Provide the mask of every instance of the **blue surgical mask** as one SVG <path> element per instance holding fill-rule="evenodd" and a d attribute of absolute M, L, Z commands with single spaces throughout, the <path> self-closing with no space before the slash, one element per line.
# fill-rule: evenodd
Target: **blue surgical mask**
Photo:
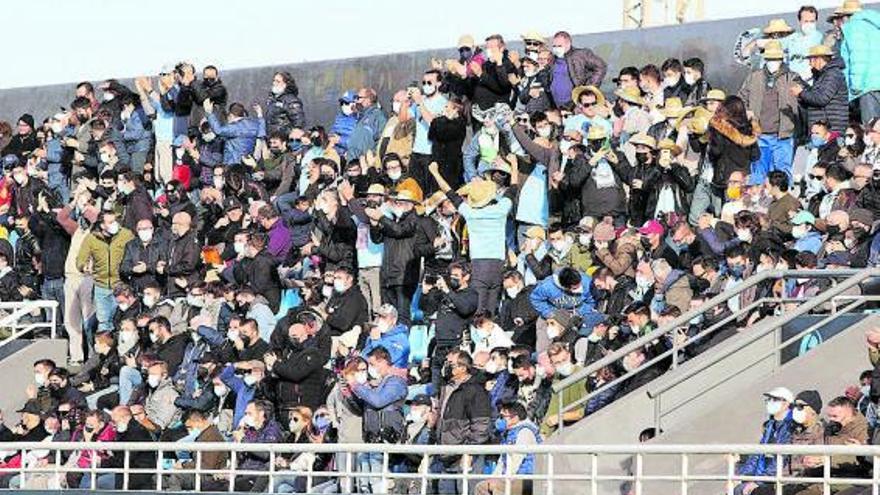
<path fill-rule="evenodd" d="M 729 267 L 729 271 L 732 276 L 737 279 L 741 279 L 744 275 L 745 267 L 744 265 L 732 265 Z"/>
<path fill-rule="evenodd" d="M 504 417 L 500 417 L 495 420 L 494 425 L 495 428 L 498 433 L 502 433 L 507 430 L 507 421 Z"/>
<path fill-rule="evenodd" d="M 812 149 L 813 148 L 819 148 L 825 145 L 827 141 L 823 138 L 818 136 L 813 135 L 815 136 L 811 136 L 811 141 L 810 141 Z"/>

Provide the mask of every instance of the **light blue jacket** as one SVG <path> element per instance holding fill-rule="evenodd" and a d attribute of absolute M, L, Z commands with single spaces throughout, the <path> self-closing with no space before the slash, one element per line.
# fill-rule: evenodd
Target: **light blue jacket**
<path fill-rule="evenodd" d="M 559 285 L 558 273 L 545 279 L 537 285 L 530 295 L 530 301 L 535 310 L 545 319 L 550 317 L 555 310 L 566 310 L 584 316 L 594 312 L 595 304 L 591 294 L 592 278 L 586 274 L 581 272 L 581 293 L 572 293 L 565 290 Z"/>
<path fill-rule="evenodd" d="M 379 339 L 374 340 L 368 337 L 365 343 L 364 349 L 361 351 L 361 355 L 366 356 L 374 349 L 378 347 L 383 347 L 389 352 L 391 359 L 391 364 L 398 368 L 407 368 L 409 359 L 410 346 L 409 341 L 409 333 L 408 329 L 405 325 L 398 323 L 395 327 L 381 335 Z"/>
<path fill-rule="evenodd" d="M 257 139 L 266 136 L 265 120 L 261 118 L 254 118 L 246 117 L 232 123 L 223 124 L 213 113 L 206 116 L 213 132 L 225 140 L 223 158 L 225 164 L 240 164 L 243 157 L 254 152 Z"/>
<path fill-rule="evenodd" d="M 846 65 L 845 72 L 850 101 L 858 98 L 867 92 L 880 90 L 880 34 L 880 12 L 872 9 L 865 9 L 854 14 L 843 27 L 843 37 L 840 49 L 840 55 Z"/>
<path fill-rule="evenodd" d="M 497 201 L 481 208 L 473 208 L 464 202 L 458 207 L 458 211 L 466 221 L 468 226 L 470 255 L 472 260 L 483 259 L 489 259 L 502 260 L 506 259 L 506 233 L 507 219 L 513 205 L 510 199 L 506 197 L 500 197 Z"/>

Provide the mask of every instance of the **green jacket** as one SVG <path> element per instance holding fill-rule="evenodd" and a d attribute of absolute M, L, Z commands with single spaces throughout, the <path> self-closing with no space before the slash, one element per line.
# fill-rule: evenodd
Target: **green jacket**
<path fill-rule="evenodd" d="M 108 289 L 120 281 L 119 269 L 122 261 L 126 244 L 135 237 L 131 231 L 125 228 L 121 228 L 116 235 L 109 239 L 99 230 L 89 233 L 84 240 L 77 256 L 77 267 L 80 271 L 84 271 L 91 262 L 92 266 L 91 272 L 96 285 Z"/>

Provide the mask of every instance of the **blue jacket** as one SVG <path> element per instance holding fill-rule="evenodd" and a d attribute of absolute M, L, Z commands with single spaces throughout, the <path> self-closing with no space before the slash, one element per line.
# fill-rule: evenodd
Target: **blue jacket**
<path fill-rule="evenodd" d="M 843 37 L 840 48 L 840 55 L 846 66 L 845 75 L 851 101 L 870 91 L 880 90 L 880 66 L 877 62 L 880 58 L 880 11 L 866 8 L 852 16 L 843 27 Z"/>
<path fill-rule="evenodd" d="M 243 379 L 235 374 L 235 367 L 231 364 L 227 364 L 219 376 L 222 382 L 232 391 L 236 394 L 236 399 L 233 417 L 233 429 L 238 428 L 240 422 L 244 415 L 247 404 L 252 401 L 255 395 L 255 387 L 251 387 L 246 384 Z"/>
<path fill-rule="evenodd" d="M 142 108 L 139 107 L 134 110 L 129 118 L 124 123 L 122 134 L 126 149 L 129 154 L 141 152 L 145 153 L 149 151 L 151 147 L 152 135 L 152 129 L 147 129 L 146 123 L 150 120 Z"/>
<path fill-rule="evenodd" d="M 184 352 L 184 357 L 173 378 L 175 386 L 183 385 L 183 396 L 191 396 L 198 386 L 198 376 L 199 360 L 205 352 L 209 351 L 209 343 L 203 340 L 199 340 L 199 342 L 190 342 L 187 346 Z"/>
<path fill-rule="evenodd" d="M 571 293 L 563 290 L 558 281 L 558 272 L 551 277 L 546 278 L 537 285 L 530 295 L 530 300 L 535 310 L 545 319 L 550 317 L 554 311 L 558 309 L 567 310 L 583 316 L 593 312 L 595 307 L 595 302 L 591 294 L 592 281 L 590 276 L 581 272 L 581 285 L 582 289 L 580 293 Z"/>
<path fill-rule="evenodd" d="M 223 158 L 224 164 L 239 164 L 244 156 L 253 153 L 257 139 L 266 136 L 265 120 L 254 118 L 243 118 L 232 123 L 222 124 L 213 112 L 207 116 L 211 129 L 216 135 L 225 139 Z"/>
<path fill-rule="evenodd" d="M 399 368 L 408 368 L 408 363 L 410 350 L 409 337 L 409 330 L 405 325 L 398 323 L 395 327 L 381 335 L 378 341 L 368 337 L 360 355 L 366 356 L 374 349 L 378 347 L 384 347 L 389 353 L 391 357 L 392 365 Z"/>
<path fill-rule="evenodd" d="M 790 444 L 793 426 L 793 422 L 790 411 L 783 420 L 779 421 L 772 418 L 768 419 L 764 424 L 763 432 L 760 444 Z M 776 460 L 775 456 L 751 455 L 746 460 L 738 469 L 738 474 L 749 476 L 775 476 L 776 472 Z"/>
<path fill-rule="evenodd" d="M 336 146 L 336 149 L 339 154 L 344 156 L 348 147 L 350 137 L 358 121 L 358 117 L 357 114 L 345 115 L 341 110 L 338 111 L 333 124 L 330 130 L 330 133 L 336 133 L 340 138 L 339 142 Z"/>
<path fill-rule="evenodd" d="M 793 248 L 799 252 L 802 251 L 807 251 L 817 255 L 823 244 L 821 233 L 815 231 L 808 231 L 805 236 L 795 241 Z"/>
<path fill-rule="evenodd" d="M 347 161 L 355 160 L 365 155 L 367 151 L 372 149 L 381 136 L 383 130 L 387 121 L 387 118 L 382 110 L 378 106 L 374 105 L 361 114 L 354 127 L 348 140 L 347 149 L 345 156 Z"/>
<path fill-rule="evenodd" d="M 363 415 L 363 430 L 367 441 L 373 441 L 383 428 L 391 428 L 401 434 L 405 429 L 405 423 L 402 411 L 402 407 L 407 396 L 408 386 L 406 379 L 400 376 L 392 374 L 384 377 L 375 387 L 367 385 L 356 384 L 352 389 L 353 393 L 365 403 Z"/>
<path fill-rule="evenodd" d="M 501 443 L 503 445 L 515 445 L 517 441 L 518 436 L 522 430 L 530 430 L 535 437 L 537 444 L 542 444 L 542 438 L 538 427 L 532 422 L 528 420 L 523 420 L 515 426 L 505 431 Z M 527 454 L 519 466 L 516 474 L 534 474 L 535 470 L 535 454 Z M 501 455 L 502 469 L 502 474 L 507 474 L 507 460 L 508 456 Z"/>

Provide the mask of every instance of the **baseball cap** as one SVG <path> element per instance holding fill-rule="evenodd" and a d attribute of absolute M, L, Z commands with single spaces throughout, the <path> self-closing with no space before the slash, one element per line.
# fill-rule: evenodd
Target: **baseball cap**
<path fill-rule="evenodd" d="M 25 413 L 30 414 L 41 415 L 42 413 L 41 409 L 38 402 L 34 399 L 30 399 L 25 403 L 23 407 L 15 412 L 20 413 Z"/>
<path fill-rule="evenodd" d="M 661 223 L 656 220 L 649 220 L 638 230 L 639 234 L 644 235 L 656 234 L 663 235 L 665 230 Z"/>
<path fill-rule="evenodd" d="M 764 396 L 770 398 L 782 399 L 790 403 L 794 401 L 794 395 L 788 388 L 784 387 L 777 387 L 765 393 L 764 392 Z"/>
<path fill-rule="evenodd" d="M 791 223 L 794 225 L 801 225 L 806 223 L 809 224 L 814 225 L 816 220 L 814 215 L 808 211 L 804 210 L 801 210 L 792 218 Z"/>
<path fill-rule="evenodd" d="M 821 396 L 819 392 L 815 390 L 806 390 L 799 392 L 795 399 L 795 402 L 801 402 L 812 408 L 817 414 L 821 412 L 822 406 L 822 401 Z"/>

